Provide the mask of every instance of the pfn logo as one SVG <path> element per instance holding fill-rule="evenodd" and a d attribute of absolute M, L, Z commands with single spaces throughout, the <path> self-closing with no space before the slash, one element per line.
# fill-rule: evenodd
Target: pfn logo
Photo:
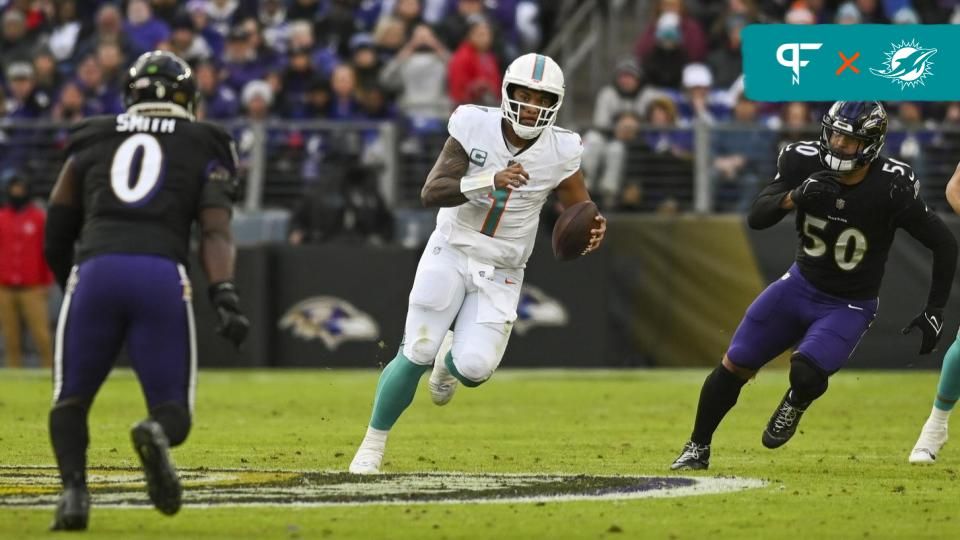
<path fill-rule="evenodd" d="M 817 50 L 821 48 L 822 43 L 785 43 L 778 48 L 776 53 L 778 64 L 792 69 L 793 72 L 792 85 L 799 85 L 800 81 L 800 69 L 808 65 L 809 61 L 800 59 L 800 51 L 805 50 Z M 790 57 L 785 56 L 789 51 Z"/>

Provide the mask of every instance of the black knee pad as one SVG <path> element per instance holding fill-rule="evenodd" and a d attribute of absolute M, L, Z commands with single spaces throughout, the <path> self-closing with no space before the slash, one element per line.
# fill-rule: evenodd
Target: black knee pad
<path fill-rule="evenodd" d="M 791 400 L 799 403 L 813 401 L 825 393 L 828 387 L 828 374 L 811 361 L 808 357 L 800 353 L 795 353 L 791 358 L 790 381 L 792 393 Z"/>
<path fill-rule="evenodd" d="M 161 425 L 169 441 L 171 447 L 178 446 L 186 440 L 192 425 L 190 412 L 187 407 L 182 404 L 174 402 L 169 402 L 158 405 L 150 410 L 150 417 Z"/>

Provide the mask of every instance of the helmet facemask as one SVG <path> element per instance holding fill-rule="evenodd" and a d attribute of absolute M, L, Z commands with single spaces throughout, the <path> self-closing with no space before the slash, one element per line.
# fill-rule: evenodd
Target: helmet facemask
<path fill-rule="evenodd" d="M 503 84 L 501 107 L 503 117 L 509 121 L 515 133 L 520 137 L 527 140 L 533 139 L 540 135 L 544 129 L 553 125 L 556 121 L 557 115 L 562 103 L 562 96 L 548 91 L 531 88 L 515 83 Z M 528 103 L 514 99 L 514 94 L 521 89 L 546 93 L 554 98 L 552 105 L 545 106 Z M 537 116 L 533 125 L 521 124 L 520 107 L 537 110 Z"/>
<path fill-rule="evenodd" d="M 877 141 L 858 136 L 848 131 L 824 124 L 821 131 L 820 154 L 822 164 L 829 169 L 840 172 L 849 172 L 869 164 L 878 156 L 884 142 L 883 138 Z M 851 152 L 844 152 L 840 149 L 835 148 L 831 142 L 833 133 L 839 133 L 857 141 L 856 149 Z"/>

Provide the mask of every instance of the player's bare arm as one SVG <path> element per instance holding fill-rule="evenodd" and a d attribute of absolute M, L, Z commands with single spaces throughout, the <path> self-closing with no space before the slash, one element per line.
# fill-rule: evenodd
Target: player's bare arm
<path fill-rule="evenodd" d="M 74 160 L 71 156 L 63 166 L 50 196 L 47 223 L 45 234 L 44 253 L 49 265 L 61 287 L 65 287 L 73 262 L 74 245 L 80 233 L 83 218 L 82 199 L 78 184 L 78 176 Z"/>
<path fill-rule="evenodd" d="M 960 162 L 958 165 L 954 173 L 948 182 L 946 189 L 946 199 L 955 213 L 960 214 Z"/>
<path fill-rule="evenodd" d="M 498 189 L 515 189 L 528 183 L 529 175 L 519 163 L 515 163 L 487 178 L 480 178 L 483 174 L 465 178 L 469 164 L 469 157 L 459 142 L 452 137 L 448 137 L 439 157 L 429 174 L 421 193 L 421 201 L 425 207 L 449 207 L 458 206 L 468 201 L 464 182 L 466 178 L 472 184 L 489 183 L 489 192 Z"/>
<path fill-rule="evenodd" d="M 202 209 L 199 216 L 199 222 L 201 231 L 200 256 L 203 268 L 211 284 L 233 279 L 235 252 L 230 225 L 231 216 L 229 209 L 216 207 Z"/>
<path fill-rule="evenodd" d="M 555 191 L 559 201 L 564 209 L 583 201 L 591 200 L 589 193 L 587 190 L 583 174 L 581 170 L 577 171 L 559 184 Z M 597 224 L 597 228 L 591 230 L 591 241 L 583 253 L 586 254 L 599 248 L 605 236 L 607 219 L 603 216 L 598 214 L 596 218 Z"/>

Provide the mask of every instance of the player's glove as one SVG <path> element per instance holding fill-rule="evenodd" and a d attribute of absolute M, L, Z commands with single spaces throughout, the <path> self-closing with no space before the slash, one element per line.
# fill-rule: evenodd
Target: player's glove
<path fill-rule="evenodd" d="M 812 174 L 797 187 L 791 191 L 791 199 L 796 207 L 803 209 L 810 205 L 821 201 L 833 199 L 840 193 L 840 184 L 835 174 L 831 171 L 820 171 Z"/>
<path fill-rule="evenodd" d="M 223 281 L 210 285 L 208 291 L 210 299 L 217 312 L 219 319 L 219 323 L 216 329 L 217 333 L 231 342 L 238 348 L 246 338 L 250 325 L 249 321 L 239 308 L 239 296 L 233 281 Z"/>
<path fill-rule="evenodd" d="M 919 328 L 923 335 L 919 354 L 923 355 L 928 354 L 936 350 L 936 346 L 942 335 L 944 321 L 942 308 L 927 307 L 923 312 L 913 319 L 908 326 L 902 329 L 902 334 L 906 335 L 911 332 L 914 328 Z"/>

